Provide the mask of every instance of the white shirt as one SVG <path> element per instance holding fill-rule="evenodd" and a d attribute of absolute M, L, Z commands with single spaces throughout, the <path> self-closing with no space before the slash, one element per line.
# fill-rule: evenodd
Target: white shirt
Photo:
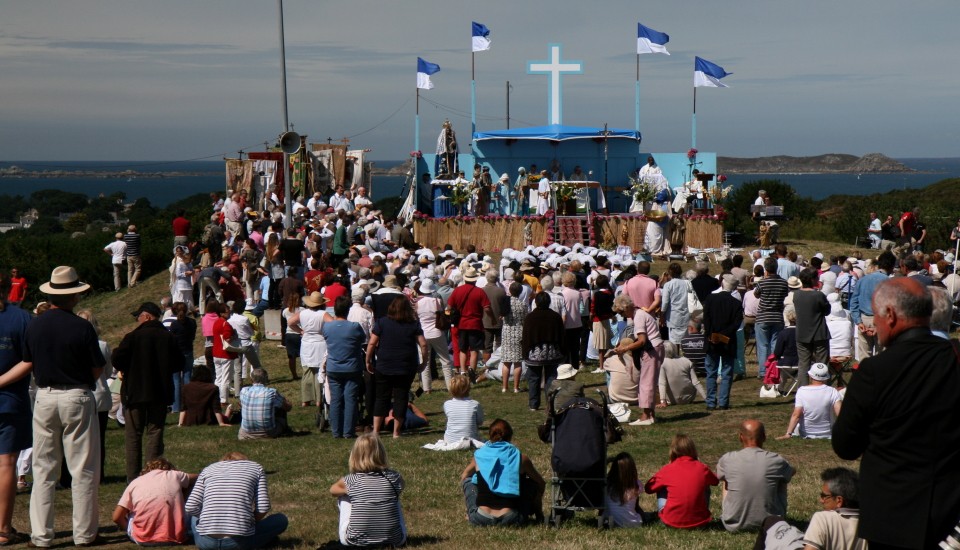
<path fill-rule="evenodd" d="M 655 165 L 652 166 L 648 164 L 642 167 L 639 171 L 638 177 L 642 182 L 646 176 L 651 176 L 657 174 L 662 174 L 662 171 L 660 167 Z"/>
<path fill-rule="evenodd" d="M 537 214 L 540 215 L 545 214 L 549 208 L 550 192 L 551 190 L 550 185 L 550 181 L 546 176 L 540 179 L 538 186 L 538 191 Z"/>
<path fill-rule="evenodd" d="M 126 243 L 123 241 L 115 241 L 104 247 L 105 251 L 111 252 L 112 256 L 112 264 L 118 265 L 123 263 L 126 249 Z"/>
<path fill-rule="evenodd" d="M 831 437 L 832 427 L 835 420 L 833 409 L 835 403 L 842 400 L 839 392 L 831 386 L 825 385 L 808 385 L 798 389 L 796 395 L 795 408 L 803 408 L 803 413 L 797 429 L 801 437 L 827 439 Z"/>

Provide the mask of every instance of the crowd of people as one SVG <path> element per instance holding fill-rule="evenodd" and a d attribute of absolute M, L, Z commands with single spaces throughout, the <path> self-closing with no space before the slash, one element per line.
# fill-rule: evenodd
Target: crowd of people
<path fill-rule="evenodd" d="M 239 423 L 238 439 L 277 438 L 289 432 L 286 415 L 296 403 L 271 387 L 260 356 L 269 310 L 275 310 L 291 376 L 300 380 L 300 405 L 325 410 L 333 438 L 355 438 L 347 475 L 331 487 L 341 513 L 339 540 L 346 545 L 402 545 L 408 533 L 399 500 L 406 482 L 389 466 L 380 433 L 401 437 L 426 417 L 410 401 L 415 392 L 448 391 L 446 432 L 436 448 L 476 449 L 460 480 L 471 525 L 516 525 L 541 517 L 545 481 L 528 456 L 512 444 L 513 429 L 507 419 L 494 419 L 481 442 L 484 408 L 469 392 L 479 380 L 493 379 L 504 393 L 525 393 L 531 412 L 584 395 L 578 376 L 594 358 L 612 401 L 636 407 L 634 426 L 653 426 L 658 410 L 703 399 L 708 412 L 730 409 L 733 381 L 746 378 L 746 342 L 755 341 L 758 378 L 781 395 L 796 391 L 794 411 L 782 437 L 828 438 L 841 459 L 863 458 L 859 472 L 826 470 L 821 495 L 826 512 L 795 539 L 815 548 L 853 548 L 858 536 L 876 547 L 926 547 L 942 539 L 960 515 L 960 430 L 952 415 L 960 404 L 958 354 L 948 341 L 958 280 L 942 252 L 882 252 L 877 258 L 798 256 L 783 245 L 723 259 L 716 276 L 704 260 L 688 271 L 672 262 L 657 276 L 649 262 L 583 245 L 504 250 L 498 260 L 476 251 L 417 247 L 407 224 L 384 220 L 359 190 L 355 199 L 340 188 L 324 202 L 319 195 L 293 209 L 295 220 L 284 220 L 280 211 L 255 213 L 240 192 L 214 201 L 210 221 L 197 242 L 182 213 L 174 222 L 174 256 L 170 269 L 170 294 L 132 311 L 138 325 L 112 349 L 99 336 L 92 312 L 73 312 L 88 287 L 71 267 L 59 266 L 39 289 L 48 299 L 35 318 L 15 305 L 13 277 L 0 273 L 0 338 L 0 447 L 1 488 L 0 543 L 22 540 L 11 524 L 18 457 L 32 467 L 31 544 L 44 548 L 53 542 L 53 498 L 62 462 L 72 478 L 74 542 L 80 546 L 98 545 L 98 486 L 102 478 L 106 421 L 123 421 L 127 488 L 112 518 L 138 544 L 193 542 L 201 548 L 266 546 L 288 527 L 285 515 L 271 514 L 264 467 L 233 451 L 195 475 L 177 471 L 165 457 L 164 430 L 167 412 L 177 413 L 180 426 Z M 725 454 L 713 470 L 699 461 L 695 442 L 681 433 L 672 439 L 668 464 L 641 485 L 633 458 L 624 452 L 612 459 L 607 477 L 606 513 L 614 525 L 639 526 L 654 519 L 675 528 L 696 528 L 710 522 L 709 487 L 721 485 L 721 522 L 728 531 L 760 530 L 759 540 L 785 530 L 786 488 L 795 470 L 783 456 L 764 450 L 765 426 L 750 418 L 738 430 L 742 449 Z M 641 490 L 658 496 L 658 514 L 642 512 L 636 504 Z M 204 357 L 193 358 L 197 328 L 204 338 Z M 911 507 L 889 504 L 888 494 L 904 495 Z M 115 240 L 129 248 L 131 229 Z M 123 246 L 109 246 L 113 261 Z"/>

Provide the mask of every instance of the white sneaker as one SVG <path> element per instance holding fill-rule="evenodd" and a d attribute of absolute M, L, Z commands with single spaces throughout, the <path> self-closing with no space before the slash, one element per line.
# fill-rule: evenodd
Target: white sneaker
<path fill-rule="evenodd" d="M 593 374 L 600 374 L 605 372 L 604 369 L 598 368 L 590 372 Z"/>
<path fill-rule="evenodd" d="M 647 426 L 655 424 L 655 418 L 651 417 L 646 419 L 639 419 L 635 421 L 629 423 L 629 425 L 634 426 Z"/>

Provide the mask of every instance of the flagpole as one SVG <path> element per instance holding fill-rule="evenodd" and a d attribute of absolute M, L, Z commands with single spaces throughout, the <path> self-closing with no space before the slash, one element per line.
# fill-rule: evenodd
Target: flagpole
<path fill-rule="evenodd" d="M 473 140 L 473 135 L 476 131 L 476 94 L 475 71 L 475 52 L 471 52 L 471 126 L 471 145 Z"/>
<path fill-rule="evenodd" d="M 691 147 L 695 149 L 696 147 L 696 91 L 697 87 L 694 85 L 693 100 L 692 128 L 692 143 Z"/>
<path fill-rule="evenodd" d="M 640 128 L 640 92 L 639 69 L 640 54 L 636 54 L 636 71 L 635 94 L 635 129 L 639 134 Z"/>
<path fill-rule="evenodd" d="M 415 129 L 415 140 L 414 151 L 420 151 L 420 146 L 419 142 L 420 138 L 420 128 L 419 105 L 419 86 L 416 89 L 416 106 Z"/>
<path fill-rule="evenodd" d="M 278 14 L 281 67 L 282 117 L 283 115 L 283 134 L 290 130 L 288 118 L 287 98 L 284 30 L 282 0 L 277 0 Z M 284 214 L 286 217 L 287 227 L 292 227 L 293 223 L 291 197 L 292 199 L 292 185 L 289 166 L 289 155 L 284 152 L 283 157 L 284 190 L 283 194 L 284 206 Z"/>

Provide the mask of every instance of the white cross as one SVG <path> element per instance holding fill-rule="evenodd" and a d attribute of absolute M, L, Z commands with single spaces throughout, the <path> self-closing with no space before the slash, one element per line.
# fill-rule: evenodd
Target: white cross
<path fill-rule="evenodd" d="M 579 61 L 573 61 L 561 62 L 561 44 L 548 44 L 551 59 L 547 61 L 536 61 L 528 62 L 527 74 L 550 74 L 548 101 L 548 116 L 549 124 L 562 124 L 562 102 L 561 79 L 562 74 L 583 74 L 583 63 Z"/>

